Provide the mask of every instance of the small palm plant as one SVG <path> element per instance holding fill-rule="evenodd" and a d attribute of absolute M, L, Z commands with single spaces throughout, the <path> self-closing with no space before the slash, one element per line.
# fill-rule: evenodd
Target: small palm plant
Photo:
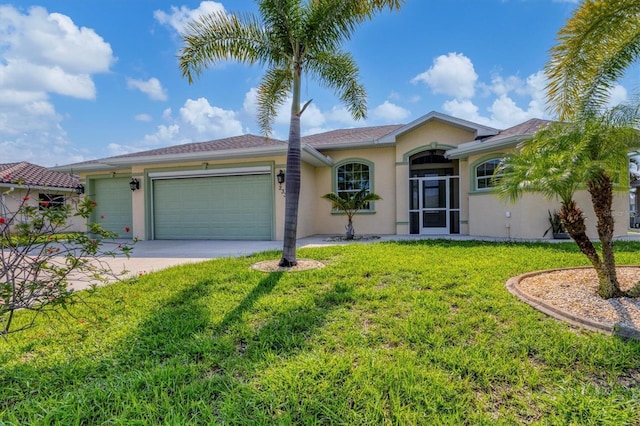
<path fill-rule="evenodd" d="M 578 118 L 566 123 L 555 122 L 537 132 L 532 139 L 520 145 L 516 153 L 505 156 L 496 173 L 499 177 L 495 188 L 503 198 L 515 201 L 525 192 L 538 192 L 550 199 L 560 198 L 561 206 L 558 215 L 565 230 L 591 262 L 598 275 L 599 283 L 598 294 L 605 299 L 624 296 L 617 278 L 613 243 L 614 219 L 612 208 L 614 189 L 625 189 L 628 181 L 628 153 L 640 144 L 640 135 L 636 129 L 640 124 L 640 104 L 630 105 L 620 105 L 604 111 L 593 110 L 582 112 Z M 585 215 L 575 202 L 574 193 L 583 186 L 589 192 L 596 219 L 596 227 L 601 246 L 601 256 L 586 233 Z"/>
<path fill-rule="evenodd" d="M 366 207 L 369 202 L 383 199 L 380 196 L 372 192 L 369 192 L 367 187 L 363 187 L 358 192 L 336 194 L 332 192 L 324 195 L 321 197 L 333 203 L 332 204 L 334 209 L 344 212 L 348 218 L 348 223 L 345 227 L 346 231 L 346 240 L 352 240 L 355 236 L 355 230 L 353 226 L 353 216 L 360 210 Z"/>

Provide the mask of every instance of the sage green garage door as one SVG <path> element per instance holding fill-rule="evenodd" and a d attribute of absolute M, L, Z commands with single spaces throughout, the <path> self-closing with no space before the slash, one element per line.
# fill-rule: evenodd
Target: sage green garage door
<path fill-rule="evenodd" d="M 94 214 L 94 220 L 102 225 L 104 229 L 115 232 L 122 238 L 131 238 L 132 222 L 132 196 L 129 184 L 129 178 L 107 178 L 93 180 L 92 187 L 93 196 L 89 195 L 96 203 Z"/>
<path fill-rule="evenodd" d="M 269 174 L 253 175 L 204 177 L 153 180 L 153 222 L 155 239 L 225 239 L 268 240 L 272 239 L 273 208 L 272 203 L 273 198 L 271 178 Z"/>

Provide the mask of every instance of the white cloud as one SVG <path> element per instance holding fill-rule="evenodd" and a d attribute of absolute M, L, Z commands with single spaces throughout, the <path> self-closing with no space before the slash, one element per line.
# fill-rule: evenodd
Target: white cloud
<path fill-rule="evenodd" d="M 202 1 L 197 9 L 190 9 L 185 6 L 178 7 L 172 6 L 169 14 L 161 10 L 154 11 L 154 18 L 160 23 L 168 26 L 174 29 L 179 34 L 183 33 L 188 23 L 202 15 L 206 15 L 215 12 L 225 12 L 225 9 L 222 3 L 211 1 Z"/>
<path fill-rule="evenodd" d="M 480 115 L 478 106 L 477 106 L 470 100 L 462 100 L 452 99 L 454 100 L 446 101 L 443 105 L 443 109 L 450 115 L 468 120 L 479 124 L 490 125 L 490 119 Z"/>
<path fill-rule="evenodd" d="M 168 126 L 164 125 L 159 125 L 155 133 L 145 136 L 142 143 L 143 149 L 147 149 L 192 142 L 190 138 L 182 136 L 180 126 L 179 124 L 173 124 Z"/>
<path fill-rule="evenodd" d="M 478 78 L 471 60 L 462 54 L 453 52 L 446 55 L 441 55 L 435 59 L 432 66 L 426 71 L 418 75 L 412 79 L 413 84 L 421 82 L 427 84 L 433 93 L 453 96 L 458 99 L 467 99 L 473 97 L 475 90 L 475 84 Z"/>
<path fill-rule="evenodd" d="M 316 127 L 321 126 L 325 124 L 327 120 L 324 113 L 319 109 L 317 105 L 312 102 L 304 111 L 301 119 L 305 127 Z M 288 116 L 287 123 L 289 123 L 290 113 L 290 108 L 287 108 L 289 112 Z"/>
<path fill-rule="evenodd" d="M 510 127 L 516 124 L 521 123 L 531 118 L 540 117 L 542 113 L 533 102 L 529 104 L 529 108 L 525 110 L 521 108 L 507 95 L 500 95 L 493 103 L 489 109 L 491 113 L 491 119 L 495 127 L 504 128 Z"/>
<path fill-rule="evenodd" d="M 399 123 L 403 122 L 406 118 L 410 116 L 410 111 L 403 108 L 388 101 L 385 101 L 384 103 L 374 108 L 372 112 L 372 117 L 389 123 Z"/>
<path fill-rule="evenodd" d="M 141 113 L 134 116 L 134 120 L 137 121 L 144 122 L 148 122 L 152 121 L 152 116 L 149 114 L 145 113 Z"/>
<path fill-rule="evenodd" d="M 354 119 L 352 115 L 343 104 L 338 106 L 335 106 L 330 110 L 325 113 L 326 121 L 334 123 L 340 127 L 353 127 L 364 124 Z"/>
<path fill-rule="evenodd" d="M 171 108 L 167 108 L 163 111 L 162 118 L 165 120 L 171 120 L 172 112 Z"/>
<path fill-rule="evenodd" d="M 512 76 L 504 77 L 498 74 L 494 74 L 489 85 L 483 83 L 479 83 L 478 86 L 482 87 L 487 92 L 487 95 L 494 94 L 499 96 L 507 94 L 511 92 L 521 92 L 524 85 L 524 83 L 520 78 L 516 76 Z"/>
<path fill-rule="evenodd" d="M 109 143 L 107 147 L 108 156 L 114 156 L 128 154 L 139 151 L 140 150 L 128 145 L 124 145 L 113 143 Z"/>
<path fill-rule="evenodd" d="M 453 99 L 445 102 L 442 107 L 446 112 L 454 116 L 478 123 L 501 129 L 507 128 L 533 118 L 551 118 L 546 112 L 545 90 L 546 84 L 546 79 L 543 71 L 539 71 L 523 80 L 515 76 L 504 77 L 497 74 L 493 76 L 490 84 L 479 83 L 487 94 L 494 94 L 499 95 L 489 105 L 486 109 L 486 114 L 481 113 L 480 108 L 475 104 L 473 99 Z M 525 107 L 518 106 L 518 101 L 527 103 Z"/>
<path fill-rule="evenodd" d="M 147 95 L 150 99 L 155 100 L 160 100 L 162 101 L 167 100 L 167 96 L 166 91 L 162 86 L 160 82 L 157 78 L 151 78 L 147 81 L 128 78 L 127 81 L 127 87 L 131 89 L 135 89 L 139 90 Z"/>
<path fill-rule="evenodd" d="M 81 99 L 96 99 L 96 89 L 91 75 L 109 71 L 111 65 L 116 61 L 110 45 L 92 29 L 78 26 L 67 16 L 57 13 L 49 13 L 43 7 L 31 7 L 25 14 L 10 5 L 1 5 L 0 10 L 0 118 L 0 150 L 3 162 L 16 161 L 29 161 L 43 165 L 49 165 L 83 160 L 85 153 L 72 147 L 62 126 L 62 117 L 49 100 L 49 93 Z"/>
<path fill-rule="evenodd" d="M 616 84 L 609 92 L 609 98 L 607 103 L 607 107 L 611 108 L 612 107 L 624 103 L 628 100 L 628 96 L 627 91 L 622 85 Z"/>
<path fill-rule="evenodd" d="M 192 142 L 199 142 L 223 138 L 243 134 L 243 128 L 236 112 L 212 106 L 206 98 L 199 98 L 195 100 L 187 99 L 179 111 L 178 115 L 174 116 L 170 108 L 164 109 L 163 118 L 168 124 L 159 125 L 154 133 L 145 135 L 142 141 L 136 145 L 136 150 L 154 148 Z"/>
<path fill-rule="evenodd" d="M 202 135 L 206 138 L 213 139 L 241 134 L 242 132 L 242 124 L 236 118 L 236 112 L 209 105 L 208 99 L 200 98 L 196 100 L 188 99 L 180 110 L 180 117 L 182 122 L 189 125 L 196 130 L 198 134 Z"/>

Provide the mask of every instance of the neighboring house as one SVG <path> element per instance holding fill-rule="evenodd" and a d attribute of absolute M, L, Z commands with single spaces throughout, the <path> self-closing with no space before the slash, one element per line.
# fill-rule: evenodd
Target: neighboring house
<path fill-rule="evenodd" d="M 0 217 L 7 218 L 13 216 L 18 209 L 25 203 L 41 209 L 54 208 L 71 202 L 72 196 L 82 191 L 78 177 L 67 173 L 53 171 L 43 167 L 26 162 L 0 164 Z M 66 231 L 86 231 L 86 223 L 78 218 L 72 218 Z"/>
<path fill-rule="evenodd" d="M 540 239 L 548 227 L 548 210 L 559 209 L 559 200 L 546 200 L 537 194 L 527 194 L 516 204 L 500 201 L 491 190 L 493 172 L 502 157 L 549 122 L 534 119 L 503 131 L 436 112 L 432 112 L 408 124 L 335 130 L 302 138 L 302 169 L 298 237 L 319 234 L 342 234 L 346 221 L 345 216 L 335 211 L 321 196 L 329 192 L 350 192 L 366 186 L 382 197 L 356 216 L 354 225 L 358 234 L 395 234 L 461 235 Z M 53 170 L 78 173 L 89 197 L 96 201 L 97 207 L 93 220 L 125 236 L 143 239 L 283 239 L 284 186 L 279 183 L 280 170 L 286 173 L 287 142 L 251 135 L 243 135 L 213 141 L 175 146 L 57 167 Z M 615 194 L 616 235 L 625 235 L 629 221 L 628 193 L 620 191 Z M 579 191 L 577 198 L 587 217 L 590 235 L 595 236 L 595 220 L 586 191 Z"/>

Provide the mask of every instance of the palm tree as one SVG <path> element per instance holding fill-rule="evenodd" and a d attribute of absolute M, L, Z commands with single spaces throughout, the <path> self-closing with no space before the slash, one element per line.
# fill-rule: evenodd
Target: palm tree
<path fill-rule="evenodd" d="M 339 195 L 335 193 L 328 193 L 322 196 L 322 198 L 331 201 L 334 209 L 344 212 L 347 215 L 348 223 L 346 227 L 346 239 L 350 240 L 354 239 L 355 234 L 355 230 L 353 226 L 353 218 L 356 213 L 367 206 L 371 202 L 383 199 L 378 195 L 368 191 L 368 187 L 362 187 L 359 191 L 350 193 L 342 193 Z"/>
<path fill-rule="evenodd" d="M 505 157 L 496 172 L 496 189 L 502 197 L 515 201 L 525 192 L 540 192 L 548 198 L 558 197 L 561 201 L 560 218 L 565 229 L 594 267 L 599 279 L 598 295 L 607 298 L 623 296 L 617 279 L 613 246 L 614 221 L 612 211 L 612 205 L 614 186 L 628 186 L 628 152 L 640 144 L 640 136 L 636 128 L 640 123 L 640 115 L 638 106 L 619 105 L 601 114 L 592 110 L 584 112 L 574 121 L 567 123 L 553 123 L 538 132 L 515 153 Z M 601 258 L 587 235 L 584 215 L 574 199 L 575 192 L 585 184 L 597 219 L 596 226 L 603 256 Z"/>
<path fill-rule="evenodd" d="M 234 60 L 252 65 L 258 63 L 267 68 L 258 89 L 258 122 L 265 135 L 269 135 L 278 107 L 291 98 L 291 110 L 285 184 L 286 196 L 283 253 L 279 266 L 288 267 L 296 265 L 296 244 L 301 165 L 300 118 L 310 101 L 301 106 L 301 86 L 303 71 L 320 84 L 332 88 L 356 120 L 366 117 L 366 95 L 364 87 L 358 82 L 359 70 L 352 56 L 340 49 L 342 42 L 349 40 L 358 25 L 384 9 L 399 9 L 404 0 L 258 0 L 260 15 L 246 14 L 227 15 L 223 11 L 203 16 L 188 25 L 183 37 L 186 45 L 180 51 L 180 69 L 190 83 L 209 65 L 228 60 Z"/>
<path fill-rule="evenodd" d="M 549 83 L 547 87 L 549 100 L 554 111 L 561 120 L 571 119 L 581 111 L 600 108 L 605 104 L 611 89 L 616 80 L 623 76 L 625 71 L 640 56 L 640 0 L 585 0 L 558 33 L 558 43 L 551 51 L 551 57 L 545 68 Z"/>

